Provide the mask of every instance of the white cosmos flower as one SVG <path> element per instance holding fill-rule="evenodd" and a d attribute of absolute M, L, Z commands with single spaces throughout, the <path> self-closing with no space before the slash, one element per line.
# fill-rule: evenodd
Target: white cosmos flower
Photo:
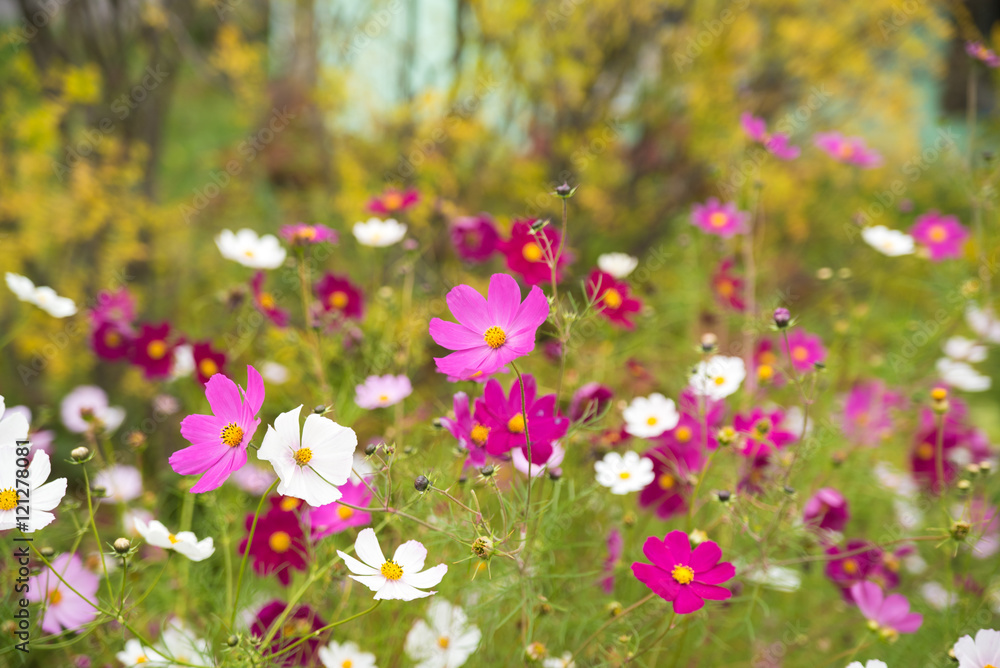
<path fill-rule="evenodd" d="M 382 220 L 376 217 L 372 217 L 368 221 L 355 223 L 352 231 L 358 242 L 364 245 L 374 247 L 384 247 L 392 245 L 402 240 L 406 234 L 407 226 L 393 219 Z"/>
<path fill-rule="evenodd" d="M 548 658 L 543 661 L 543 668 L 575 668 L 576 665 L 572 658 L 573 656 L 572 652 L 567 651 L 563 653 L 561 657 L 552 657 Z"/>
<path fill-rule="evenodd" d="M 622 279 L 626 277 L 634 271 L 638 264 L 638 259 L 625 253 L 616 252 L 599 255 L 597 263 L 600 270 L 618 279 Z"/>
<path fill-rule="evenodd" d="M 706 396 L 713 400 L 719 400 L 729 396 L 738 390 L 746 375 L 746 369 L 743 361 L 740 357 L 714 356 L 709 359 L 698 364 L 692 373 L 690 385 L 694 392 L 701 396 Z"/>
<path fill-rule="evenodd" d="M 325 668 L 377 668 L 374 654 L 362 652 L 356 643 L 349 641 L 342 643 L 331 641 L 328 645 L 317 650 L 319 658 Z"/>
<path fill-rule="evenodd" d="M 66 492 L 67 484 L 66 478 L 61 478 L 46 482 L 51 472 L 51 466 L 48 454 L 44 450 L 36 449 L 27 468 L 28 478 L 17 478 L 17 471 L 24 469 L 18 466 L 18 460 L 23 458 L 17 454 L 18 445 L 5 443 L 0 445 L 0 532 L 17 528 L 27 533 L 33 532 L 46 526 L 55 520 L 55 515 L 49 512 L 57 507 Z M 16 511 L 19 499 L 29 499 L 23 506 L 28 509 L 28 515 Z"/>
<path fill-rule="evenodd" d="M 943 346 L 943 350 L 946 356 L 954 360 L 968 362 L 972 363 L 981 362 L 986 359 L 987 353 L 985 346 L 980 345 L 975 341 L 959 336 L 953 336 L 946 341 Z"/>
<path fill-rule="evenodd" d="M 460 606 L 454 606 L 443 600 L 435 600 L 429 606 L 426 620 L 418 619 L 407 635 L 405 643 L 405 650 L 409 657 L 417 663 L 415 668 L 457 668 L 465 663 L 478 647 L 482 634 L 478 627 L 469 623 L 465 613 Z"/>
<path fill-rule="evenodd" d="M 740 569 L 740 576 L 747 581 L 767 587 L 778 591 L 793 592 L 799 589 L 801 584 L 801 578 L 798 571 L 788 568 L 777 566 L 764 567 L 747 569 Z"/>
<path fill-rule="evenodd" d="M 427 549 L 417 540 L 407 541 L 398 547 L 390 561 L 384 558 L 373 528 L 367 528 L 359 532 L 355 545 L 356 559 L 339 550 L 338 554 L 345 562 L 351 573 L 350 577 L 375 592 L 374 600 L 401 600 L 408 601 L 429 596 L 437 591 L 421 591 L 439 584 L 447 571 L 447 564 L 441 564 L 422 571 L 427 555 Z"/>
<path fill-rule="evenodd" d="M 290 374 L 288 368 L 281 364 L 273 361 L 266 361 L 261 367 L 260 371 L 263 378 L 270 383 L 275 384 L 282 384 L 288 381 Z"/>
<path fill-rule="evenodd" d="M 992 343 L 1000 343 L 1000 321 L 991 308 L 981 309 L 974 303 L 968 303 L 965 314 L 967 323 L 971 329 L 977 333 L 981 338 Z"/>
<path fill-rule="evenodd" d="M 268 430 L 257 453 L 259 458 L 270 462 L 279 478 L 277 493 L 302 499 L 312 506 L 317 507 L 340 500 L 342 494 L 337 487 L 345 484 L 351 475 L 354 453 L 357 446 L 357 437 L 354 431 L 320 415 L 308 414 L 300 439 L 299 422 L 301 405 L 293 410 L 280 414 Z"/>
<path fill-rule="evenodd" d="M 597 482 L 603 486 L 610 488 L 611 494 L 622 495 L 641 490 L 651 483 L 655 477 L 653 470 L 653 461 L 644 457 L 640 457 L 637 453 L 629 451 L 623 456 L 616 452 L 608 452 L 603 459 L 595 463 L 596 477 Z"/>
<path fill-rule="evenodd" d="M 636 397 L 622 413 L 626 423 L 625 428 L 630 435 L 642 438 L 654 438 L 675 427 L 679 421 L 679 414 L 676 409 L 674 402 L 659 393 L 654 393 L 647 397 Z"/>
<path fill-rule="evenodd" d="M 0 446 L 11 445 L 16 445 L 16 441 L 26 441 L 30 427 L 27 417 L 22 413 L 13 411 L 7 412 L 4 397 L 0 395 Z"/>
<path fill-rule="evenodd" d="M 937 610 L 944 610 L 952 606 L 957 602 L 958 598 L 956 593 L 950 592 L 941 584 L 937 582 L 932 581 L 922 584 L 920 588 L 921 594 L 927 603 L 933 608 Z"/>
<path fill-rule="evenodd" d="M 213 540 L 210 536 L 199 541 L 193 532 L 185 531 L 175 534 L 171 533 L 160 521 L 153 520 L 148 524 L 140 518 L 136 517 L 133 521 L 136 530 L 148 544 L 165 549 L 171 549 L 196 562 L 205 560 L 215 552 Z"/>
<path fill-rule="evenodd" d="M 275 269 L 282 265 L 286 257 L 286 251 L 275 236 L 270 234 L 260 236 L 253 230 L 245 228 L 234 233 L 230 230 L 224 230 L 214 239 L 223 257 L 237 262 L 247 267 L 259 269 Z"/>
<path fill-rule="evenodd" d="M 954 654 L 959 663 L 958 668 L 987 668 L 991 666 L 1000 667 L 1000 631 L 989 629 L 980 629 L 976 634 L 975 639 L 967 635 L 959 639 L 953 647 Z"/>
<path fill-rule="evenodd" d="M 173 351 L 173 362 L 171 366 L 171 378 L 175 379 L 188 377 L 194 372 L 196 364 L 193 353 L 193 346 L 189 344 L 182 344 L 175 347 Z"/>
<path fill-rule="evenodd" d="M 138 639 L 130 639 L 125 644 L 124 649 L 116 654 L 116 658 L 127 668 L 133 668 L 137 666 L 161 666 L 166 665 L 167 659 L 153 650 L 144 647 Z"/>
<path fill-rule="evenodd" d="M 136 527 L 136 521 L 140 520 L 148 524 L 154 519 L 153 514 L 143 508 L 131 508 L 124 511 L 122 518 L 122 526 L 126 536 L 133 538 L 141 536 Z"/>
<path fill-rule="evenodd" d="M 109 407 L 107 394 L 98 386 L 84 385 L 76 388 L 66 395 L 61 403 L 60 410 L 62 421 L 68 430 L 75 433 L 85 433 L 91 428 L 92 424 L 91 420 L 99 421 L 106 432 L 112 432 L 122 423 L 125 417 L 125 411 L 121 407 Z"/>
<path fill-rule="evenodd" d="M 7 284 L 12 291 L 21 301 L 34 304 L 56 318 L 63 318 L 73 315 L 78 311 L 74 301 L 68 298 L 59 296 L 51 287 L 45 286 L 36 287 L 32 281 L 26 277 L 8 271 L 5 276 Z"/>
<path fill-rule="evenodd" d="M 881 225 L 864 228 L 861 232 L 863 239 L 871 246 L 883 254 L 892 257 L 913 254 L 915 247 L 915 243 L 913 237 L 897 230 L 893 230 Z"/>
<path fill-rule="evenodd" d="M 889 668 L 885 662 L 878 660 L 868 660 L 863 666 L 859 661 L 855 661 L 848 665 L 847 668 Z"/>
<path fill-rule="evenodd" d="M 191 664 L 205 666 L 212 666 L 216 665 L 208 643 L 198 637 L 180 621 L 172 620 L 164 631 L 157 646 L 158 652 L 165 657 L 165 662 L 154 664 L 158 668 L 183 668 L 184 664 Z"/>
<path fill-rule="evenodd" d="M 94 476 L 93 487 L 103 488 L 105 492 L 105 498 L 117 503 L 126 503 L 139 497 L 143 491 L 142 476 L 139 470 L 133 466 L 123 465 L 115 465 L 100 471 Z"/>
<path fill-rule="evenodd" d="M 945 383 L 957 389 L 968 392 L 978 392 L 990 389 L 991 385 L 991 378 L 981 374 L 967 363 L 946 358 L 940 358 L 936 364 L 936 369 Z"/>

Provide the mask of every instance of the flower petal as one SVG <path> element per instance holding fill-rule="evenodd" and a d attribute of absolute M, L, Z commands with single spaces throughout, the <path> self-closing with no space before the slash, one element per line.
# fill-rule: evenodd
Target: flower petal
<path fill-rule="evenodd" d="M 373 528 L 366 528 L 359 533 L 355 543 L 355 551 L 359 559 L 370 566 L 379 570 L 386 561 L 380 547 Z"/>
<path fill-rule="evenodd" d="M 695 594 L 689 586 L 682 586 L 673 602 L 674 611 L 678 614 L 688 614 L 696 611 L 700 609 L 704 606 L 704 601 Z"/>

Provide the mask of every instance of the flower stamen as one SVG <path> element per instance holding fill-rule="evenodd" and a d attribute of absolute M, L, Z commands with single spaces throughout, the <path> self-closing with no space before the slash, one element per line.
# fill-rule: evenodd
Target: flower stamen
<path fill-rule="evenodd" d="M 398 581 L 403 576 L 403 571 L 401 567 L 392 560 L 387 560 L 382 566 L 380 570 L 381 574 L 388 580 L 393 581 Z"/>
<path fill-rule="evenodd" d="M 694 580 L 694 570 L 689 566 L 681 564 L 676 564 L 672 570 L 671 575 L 675 581 L 682 585 L 689 584 Z"/>
<path fill-rule="evenodd" d="M 506 341 L 506 334 L 503 329 L 497 326 L 489 327 L 484 334 L 484 341 L 493 349 L 499 349 Z"/>
<path fill-rule="evenodd" d="M 236 447 L 241 444 L 244 434 L 243 429 L 235 423 L 231 422 L 222 427 L 220 436 L 223 443 L 230 447 Z"/>

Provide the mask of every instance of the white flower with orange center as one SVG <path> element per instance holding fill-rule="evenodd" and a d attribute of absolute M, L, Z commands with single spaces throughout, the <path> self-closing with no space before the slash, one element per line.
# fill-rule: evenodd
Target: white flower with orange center
<path fill-rule="evenodd" d="M 457 668 L 465 664 L 478 648 L 482 634 L 478 627 L 469 623 L 467 616 L 461 607 L 453 605 L 443 600 L 434 600 L 429 606 L 426 620 L 418 620 L 407 635 L 404 649 L 410 658 L 416 662 L 416 668 Z"/>
<path fill-rule="evenodd" d="M 636 397 L 622 413 L 626 423 L 625 428 L 630 435 L 642 438 L 654 438 L 673 428 L 678 424 L 680 417 L 673 400 L 669 399 L 658 393 L 654 393 L 647 397 Z"/>
<path fill-rule="evenodd" d="M 714 356 L 708 360 L 700 362 L 693 371 L 691 376 L 690 385 L 696 394 L 707 397 L 713 400 L 719 400 L 729 396 L 737 391 L 746 376 L 746 369 L 743 361 L 740 357 Z"/>
<path fill-rule="evenodd" d="M 169 665 L 169 661 L 158 653 L 150 649 L 143 646 L 139 640 L 135 639 L 130 639 L 125 644 L 124 649 L 116 654 L 116 658 L 127 668 L 133 668 L 141 666 L 162 666 Z"/>
<path fill-rule="evenodd" d="M 609 488 L 612 494 L 621 495 L 642 490 L 656 479 L 653 461 L 630 451 L 622 455 L 616 452 L 610 452 L 601 460 L 595 463 L 596 479 L 599 484 Z"/>
<path fill-rule="evenodd" d="M 183 531 L 176 534 L 172 533 L 160 522 L 152 519 L 148 524 L 141 518 L 134 518 L 134 524 L 135 530 L 148 544 L 165 549 L 173 550 L 196 562 L 205 560 L 215 552 L 213 538 L 208 537 L 199 541 L 194 533 L 189 531 Z"/>
<path fill-rule="evenodd" d="M 235 233 L 230 230 L 224 230 L 214 239 L 223 257 L 237 262 L 247 267 L 259 269 L 276 269 L 284 263 L 286 256 L 286 251 L 275 236 L 270 234 L 260 236 L 253 230 L 245 228 Z"/>
<path fill-rule="evenodd" d="M 597 263 L 600 270 L 618 279 L 622 279 L 626 277 L 634 271 L 638 264 L 638 259 L 625 253 L 617 252 L 599 255 Z"/>
<path fill-rule="evenodd" d="M 338 487 L 345 484 L 351 476 L 354 453 L 357 446 L 357 437 L 354 431 L 320 415 L 309 414 L 300 436 L 299 423 L 301 405 L 293 410 L 280 414 L 268 429 L 258 452 L 258 457 L 271 463 L 279 478 L 277 493 L 302 499 L 315 508 L 339 500 L 342 495 Z"/>
<path fill-rule="evenodd" d="M 376 247 L 386 247 L 397 243 L 405 237 L 407 226 L 392 218 L 384 220 L 372 216 L 367 222 L 356 222 L 352 229 L 354 235 L 358 242 L 365 246 Z"/>
<path fill-rule="evenodd" d="M 913 254 L 915 247 L 915 241 L 911 235 L 880 225 L 863 228 L 861 233 L 865 242 L 883 254 L 892 257 Z"/>
<path fill-rule="evenodd" d="M 327 646 L 319 648 L 318 656 L 324 668 L 377 668 L 375 655 L 362 651 L 356 643 L 349 641 L 341 643 L 332 640 Z"/>
<path fill-rule="evenodd" d="M 416 540 L 407 541 L 397 548 L 391 559 L 385 559 L 373 529 L 367 527 L 359 533 L 354 546 L 358 559 L 338 550 L 338 554 L 345 562 L 351 573 L 350 577 L 375 592 L 374 600 L 401 600 L 408 601 L 429 596 L 437 592 L 424 590 L 437 585 L 447 572 L 447 565 L 443 563 L 423 571 L 427 553 L 426 548 Z"/>
<path fill-rule="evenodd" d="M 0 445 L 0 532 L 18 528 L 27 533 L 33 532 L 50 524 L 56 518 L 51 511 L 58 506 L 66 492 L 66 477 L 46 482 L 51 471 L 51 466 L 48 454 L 42 450 L 34 450 L 30 463 L 24 453 L 30 449 L 25 447 L 20 454 L 15 441 Z M 17 472 L 26 469 L 28 473 L 28 478 L 18 478 Z M 0 413 L 3 409 L 3 403 L 0 397 Z M 26 438 L 26 434 L 17 436 L 22 440 Z"/>
<path fill-rule="evenodd" d="M 974 639 L 968 635 L 964 636 L 957 641 L 953 648 L 954 655 L 958 662 L 958 668 L 1000 668 L 1000 631 L 989 629 L 980 629 L 976 634 Z"/>

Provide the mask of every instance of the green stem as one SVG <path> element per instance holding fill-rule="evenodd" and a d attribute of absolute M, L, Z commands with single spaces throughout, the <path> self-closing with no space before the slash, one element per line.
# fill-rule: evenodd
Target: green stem
<path fill-rule="evenodd" d="M 96 524 L 95 516 L 93 508 L 89 478 L 87 473 L 86 466 L 82 466 L 85 480 L 86 496 L 90 522 L 93 532 L 104 575 L 105 583 L 107 587 L 109 597 L 108 602 L 113 606 L 114 596 L 109 578 L 103 550 Z"/>
<path fill-rule="evenodd" d="M 316 637 L 329 630 L 338 626 L 354 620 L 372 612 L 381 604 L 382 600 L 376 600 L 373 606 L 360 613 L 339 621 L 330 624 L 310 633 L 294 643 L 278 652 L 267 656 L 272 661 L 276 658 L 292 650 L 296 647 L 309 640 Z"/>
<path fill-rule="evenodd" d="M 275 480 L 264 493 L 261 497 L 255 512 L 247 542 L 247 546 L 242 559 L 237 582 L 229 627 L 234 628 L 238 609 L 238 604 L 241 591 L 243 578 L 250 553 L 253 539 L 262 507 L 265 501 L 278 484 L 278 480 Z"/>

